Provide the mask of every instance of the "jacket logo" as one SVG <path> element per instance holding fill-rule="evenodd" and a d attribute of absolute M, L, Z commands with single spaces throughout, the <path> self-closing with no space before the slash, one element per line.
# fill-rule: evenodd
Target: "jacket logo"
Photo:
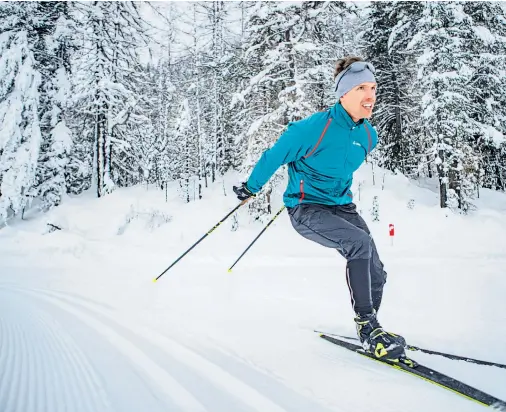
<path fill-rule="evenodd" d="M 368 154 L 367 150 L 358 142 L 357 141 L 353 141 L 353 143 L 352 144 L 359 147 L 363 149 L 365 153 L 365 156 L 369 155 Z"/>

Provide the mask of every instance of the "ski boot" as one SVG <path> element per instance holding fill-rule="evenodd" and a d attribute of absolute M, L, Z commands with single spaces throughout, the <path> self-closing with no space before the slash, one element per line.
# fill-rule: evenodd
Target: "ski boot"
<path fill-rule="evenodd" d="M 357 314 L 354 320 L 355 320 L 357 327 L 357 333 L 360 340 L 365 351 L 372 354 L 379 359 L 384 359 L 396 362 L 397 360 L 406 358 L 404 346 L 406 342 L 403 337 L 387 332 L 382 328 L 377 319 L 375 313 L 365 314 L 366 315 Z"/>

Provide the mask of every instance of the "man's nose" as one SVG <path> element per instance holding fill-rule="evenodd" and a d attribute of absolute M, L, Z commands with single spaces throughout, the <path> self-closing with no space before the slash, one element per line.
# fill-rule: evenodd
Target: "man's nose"
<path fill-rule="evenodd" d="M 369 89 L 366 93 L 366 98 L 369 99 L 375 99 L 376 97 L 376 90 L 372 89 Z"/>

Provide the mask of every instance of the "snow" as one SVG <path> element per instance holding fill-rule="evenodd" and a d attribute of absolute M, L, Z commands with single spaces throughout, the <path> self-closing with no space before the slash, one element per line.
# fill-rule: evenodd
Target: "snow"
<path fill-rule="evenodd" d="M 65 121 L 59 121 L 56 125 L 51 132 L 54 143 L 54 148 L 55 152 L 59 154 L 59 153 L 70 152 L 72 145 L 72 133 L 70 129 L 66 126 Z"/>
<path fill-rule="evenodd" d="M 466 22 L 466 20 L 469 20 L 469 16 L 464 12 L 463 7 L 461 4 L 453 4 L 453 7 L 451 7 L 451 14 L 454 20 L 457 24 Z"/>
<path fill-rule="evenodd" d="M 318 48 L 314 43 L 308 42 L 303 42 L 299 43 L 296 43 L 293 47 L 294 50 L 299 52 L 304 53 L 318 50 Z"/>
<path fill-rule="evenodd" d="M 4 36 L 0 39 L 0 47 L 5 47 L 8 41 L 12 40 L 14 46 L 0 57 L 0 75 L 6 70 L 14 73 L 6 78 L 5 90 L 0 89 L 0 167 L 5 171 L 2 177 L 0 205 L 0 220 L 5 220 L 10 212 L 9 208 L 19 213 L 27 203 L 27 190 L 33 186 L 41 138 L 38 115 L 38 89 L 41 83 L 41 74 L 34 69 L 33 56 L 29 50 L 26 32 L 21 32 L 9 39 Z"/>
<path fill-rule="evenodd" d="M 247 135 L 250 136 L 257 132 L 265 121 L 265 119 L 262 115 L 262 117 L 260 117 L 254 121 L 252 123 L 249 128 L 247 132 Z"/>
<path fill-rule="evenodd" d="M 505 138 L 504 134 L 492 126 L 490 125 L 486 125 L 488 126 L 484 129 L 485 137 L 489 139 L 498 147 L 505 142 Z"/>
<path fill-rule="evenodd" d="M 14 220 L 0 230 L 0 371 L 0 410 L 9 412 L 110 411 L 318 411 L 480 411 L 483 407 L 440 388 L 345 351 L 319 338 L 312 329 L 354 335 L 354 322 L 344 275 L 345 262 L 335 251 L 318 246 L 295 234 L 284 211 L 229 273 L 228 269 L 264 226 L 251 220 L 245 206 L 238 211 L 239 230 L 232 231 L 232 218 L 224 222 L 156 282 L 152 281 L 239 203 L 230 188 L 239 179 L 235 173 L 225 176 L 225 197 L 221 180 L 204 190 L 204 199 L 186 204 L 179 198 L 177 182 L 169 186 L 167 203 L 164 192 L 153 186 L 119 189 L 100 199 L 92 191 L 68 199 L 46 214 L 29 215 L 26 221 Z M 389 276 L 379 317 L 384 327 L 405 336 L 413 345 L 506 364 L 505 300 L 506 232 L 506 194 L 482 189 L 476 202 L 477 210 L 465 217 L 439 208 L 437 185 L 431 180 L 415 182 L 375 167 L 374 186 L 371 165 L 366 164 L 356 173 L 354 184 L 355 201 L 372 232 Z M 506 399 L 506 370 L 416 353 L 411 357 L 502 399 Z M 380 222 L 372 222 L 370 209 L 374 196 L 378 196 Z M 281 207 L 281 190 L 274 195 L 273 213 Z M 387 230 L 390 223 L 396 225 L 393 243 Z M 47 222 L 62 228 L 49 233 Z M 153 216 L 162 217 L 153 225 Z"/>
<path fill-rule="evenodd" d="M 265 76 L 269 73 L 269 69 L 264 69 L 250 79 L 250 86 L 256 85 L 257 84 L 261 82 Z M 273 54 L 272 59 L 275 60 L 277 55 L 275 51 L 274 51 L 270 54 Z"/>
<path fill-rule="evenodd" d="M 62 66 L 56 72 L 56 78 L 55 83 L 57 86 L 57 92 L 55 97 L 57 101 L 63 104 L 67 104 L 69 100 L 69 96 L 71 92 L 71 85 L 65 70 Z"/>
<path fill-rule="evenodd" d="M 496 40 L 495 36 L 493 35 L 487 27 L 481 26 L 473 26 L 473 30 L 476 36 L 483 41 L 484 45 L 487 46 L 492 45 Z"/>

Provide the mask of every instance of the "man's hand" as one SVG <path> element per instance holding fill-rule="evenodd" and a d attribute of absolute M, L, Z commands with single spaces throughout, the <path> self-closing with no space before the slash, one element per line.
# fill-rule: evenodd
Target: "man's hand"
<path fill-rule="evenodd" d="M 242 182 L 241 185 L 235 186 L 233 186 L 233 190 L 239 200 L 243 201 L 248 199 L 251 197 L 255 197 L 255 193 L 254 195 L 248 188 L 245 182 Z"/>

